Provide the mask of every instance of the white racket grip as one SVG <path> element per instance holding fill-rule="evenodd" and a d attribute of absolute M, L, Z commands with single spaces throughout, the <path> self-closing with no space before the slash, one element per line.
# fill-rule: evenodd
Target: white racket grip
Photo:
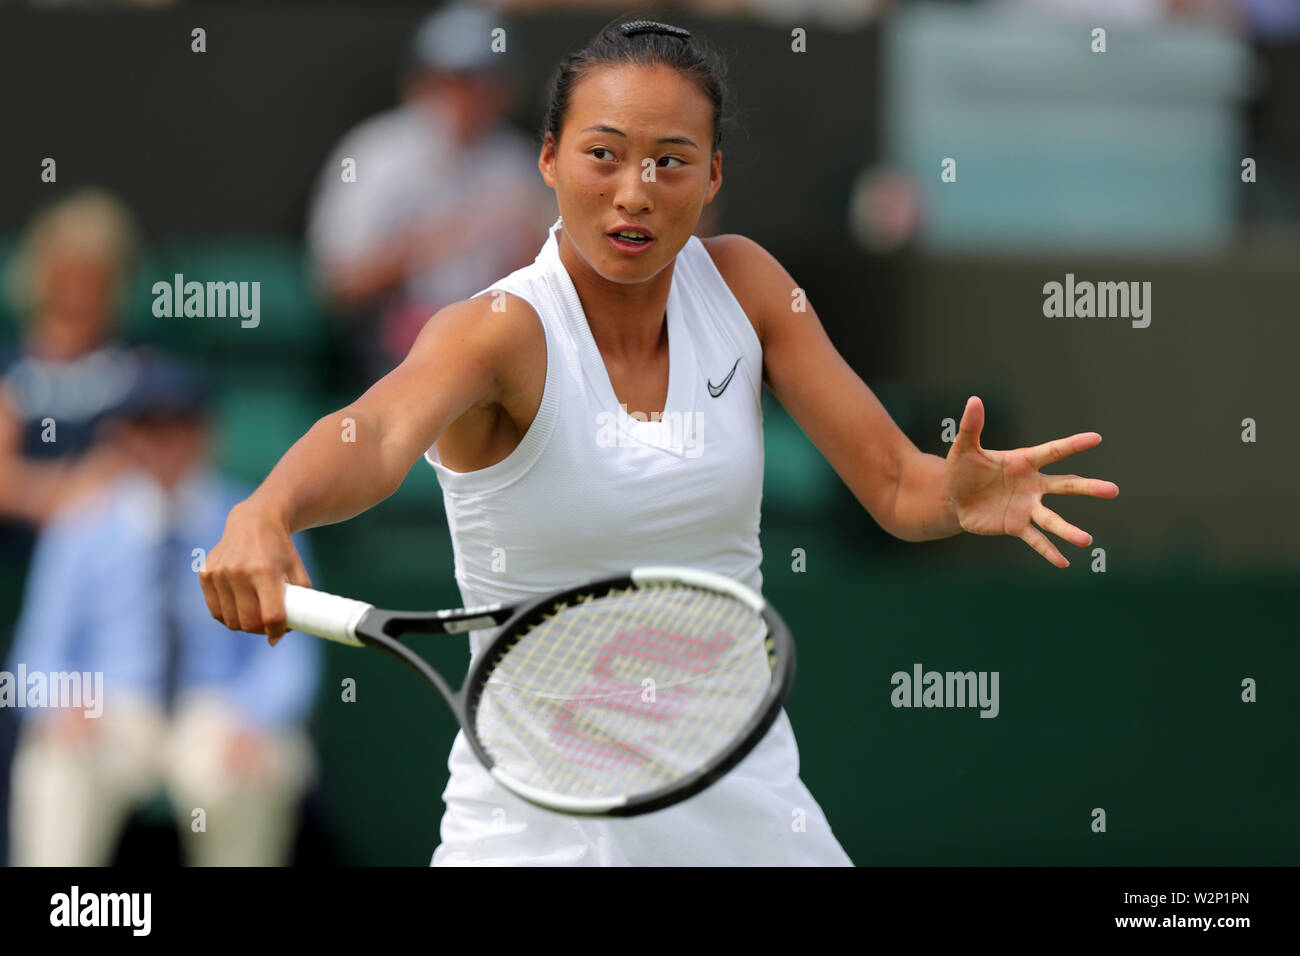
<path fill-rule="evenodd" d="M 354 646 L 364 646 L 356 636 L 356 626 L 367 611 L 371 610 L 373 605 L 367 603 L 312 589 L 286 583 L 284 597 L 286 613 L 286 623 L 289 628 L 341 643 Z"/>

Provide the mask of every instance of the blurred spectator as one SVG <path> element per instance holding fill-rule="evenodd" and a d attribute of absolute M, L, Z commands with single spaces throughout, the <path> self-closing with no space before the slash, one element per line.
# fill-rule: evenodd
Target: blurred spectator
<path fill-rule="evenodd" d="M 306 635 L 290 634 L 274 649 L 258 638 L 230 631 L 211 618 L 197 580 L 203 549 L 220 537 L 228 511 L 249 492 L 217 474 L 209 462 L 208 387 L 186 366 L 151 358 L 106 429 L 132 464 L 113 481 L 65 507 L 47 523 L 38 542 L 8 672 L 103 674 L 97 717 L 78 706 L 25 709 L 14 763 L 11 826 L 13 864 L 97 866 L 109 863 L 129 812 L 165 786 L 178 820 L 188 861 L 200 865 L 278 865 L 288 862 L 302 795 L 314 776 L 314 753 L 303 727 L 311 711 L 319 670 L 319 643 Z"/>
<path fill-rule="evenodd" d="M 34 528 L 65 502 L 113 476 L 122 466 L 120 453 L 111 445 L 93 442 L 95 426 L 109 408 L 121 400 L 134 376 L 134 359 L 116 336 L 116 325 L 136 264 L 139 232 L 126 205 L 101 189 L 82 188 L 38 212 L 24 231 L 6 277 L 7 292 L 24 325 L 17 346 L 0 346 L 0 572 L 7 586 L 22 581 L 35 539 Z M 0 708 L 0 822 L 8 818 L 9 770 L 16 734 L 16 720 L 7 708 Z M 11 620 L 7 607 L 0 625 L 0 648 L 7 647 Z M 8 858 L 8 828 L 0 825 L 0 863 Z"/>
<path fill-rule="evenodd" d="M 136 264 L 139 234 L 129 210 L 118 200 L 102 190 L 85 188 L 59 201 L 37 215 L 24 233 L 8 277 L 8 292 L 25 323 L 19 347 L 0 350 L 0 516 L 38 524 L 70 497 L 112 474 L 121 464 L 111 447 L 101 445 L 89 456 L 96 421 L 125 394 L 133 379 L 133 358 L 117 337 L 117 317 L 124 302 Z"/>
<path fill-rule="evenodd" d="M 515 38 L 501 15 L 473 4 L 455 2 L 425 20 L 412 42 L 400 106 L 367 120 L 344 137 L 321 171 L 309 216 L 308 238 L 319 281 L 330 301 L 352 314 L 358 356 L 367 382 L 387 372 L 402 359 L 427 319 L 442 306 L 471 296 L 496 279 L 532 261 L 559 211 L 537 168 L 538 149 L 504 122 L 513 98 Z M 507 52 L 492 52 L 493 29 L 506 27 Z M 345 180 L 345 161 L 355 162 L 355 181 Z"/>

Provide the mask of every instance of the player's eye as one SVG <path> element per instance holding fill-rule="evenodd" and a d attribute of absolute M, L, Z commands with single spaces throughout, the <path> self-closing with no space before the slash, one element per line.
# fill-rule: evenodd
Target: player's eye
<path fill-rule="evenodd" d="M 684 161 L 676 157 L 662 157 L 660 161 L 666 160 L 676 162 L 680 165 L 685 165 Z M 670 168 L 678 168 L 676 167 L 667 167 Z"/>
<path fill-rule="evenodd" d="M 612 153 L 609 149 L 602 147 L 596 147 L 588 151 L 588 153 L 591 154 L 598 152 L 610 153 L 612 157 Z"/>

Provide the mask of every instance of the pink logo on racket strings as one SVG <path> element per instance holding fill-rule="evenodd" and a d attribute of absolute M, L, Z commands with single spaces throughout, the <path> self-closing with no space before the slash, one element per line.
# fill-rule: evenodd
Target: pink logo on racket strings
<path fill-rule="evenodd" d="M 649 759 L 645 754 L 621 742 L 598 738 L 581 729 L 575 718 L 576 710 L 593 708 L 624 713 L 636 718 L 662 723 L 672 722 L 682 712 L 691 694 L 690 687 L 677 686 L 655 691 L 655 700 L 644 700 L 641 682 L 624 680 L 614 669 L 620 661 L 651 662 L 657 670 L 664 669 L 690 674 L 706 673 L 722 653 L 735 642 L 734 636 L 721 630 L 709 641 L 655 628 L 643 627 L 632 631 L 622 631 L 600 649 L 593 666 L 594 682 L 583 685 L 575 694 L 583 700 L 568 702 L 558 714 L 550 729 L 551 742 L 574 762 L 598 769 L 631 764 L 643 764 Z M 654 745 L 653 737 L 646 744 Z"/>

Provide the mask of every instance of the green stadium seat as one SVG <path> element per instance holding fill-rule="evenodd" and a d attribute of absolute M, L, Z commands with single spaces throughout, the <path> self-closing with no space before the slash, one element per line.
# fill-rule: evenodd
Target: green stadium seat
<path fill-rule="evenodd" d="M 222 471 L 251 484 L 258 484 L 288 449 L 323 414 L 319 403 L 299 392 L 271 385 L 247 385 L 236 389 L 227 387 L 217 398 L 217 458 Z"/>
<path fill-rule="evenodd" d="M 765 465 L 763 505 L 763 513 L 810 518 L 831 513 L 835 508 L 840 480 L 834 470 L 791 417 L 769 393 L 765 392 L 763 398 Z"/>
<path fill-rule="evenodd" d="M 127 331 L 148 341 L 174 342 L 192 349 L 232 350 L 242 355 L 251 352 L 250 342 L 266 348 L 319 347 L 328 331 L 326 316 L 314 297 L 307 279 L 303 249 L 299 241 L 252 237 L 233 239 L 189 239 L 160 243 L 151 249 L 130 303 Z M 239 317 L 161 317 L 154 315 L 154 283 L 165 282 L 170 289 L 178 273 L 185 282 L 258 282 L 260 320 L 256 326 L 244 327 Z"/>
<path fill-rule="evenodd" d="M 19 328 L 20 320 L 14 309 L 10 299 L 8 287 L 9 269 L 17 247 L 18 237 L 16 236 L 0 237 L 0 339 L 11 342 L 16 338 Z"/>

